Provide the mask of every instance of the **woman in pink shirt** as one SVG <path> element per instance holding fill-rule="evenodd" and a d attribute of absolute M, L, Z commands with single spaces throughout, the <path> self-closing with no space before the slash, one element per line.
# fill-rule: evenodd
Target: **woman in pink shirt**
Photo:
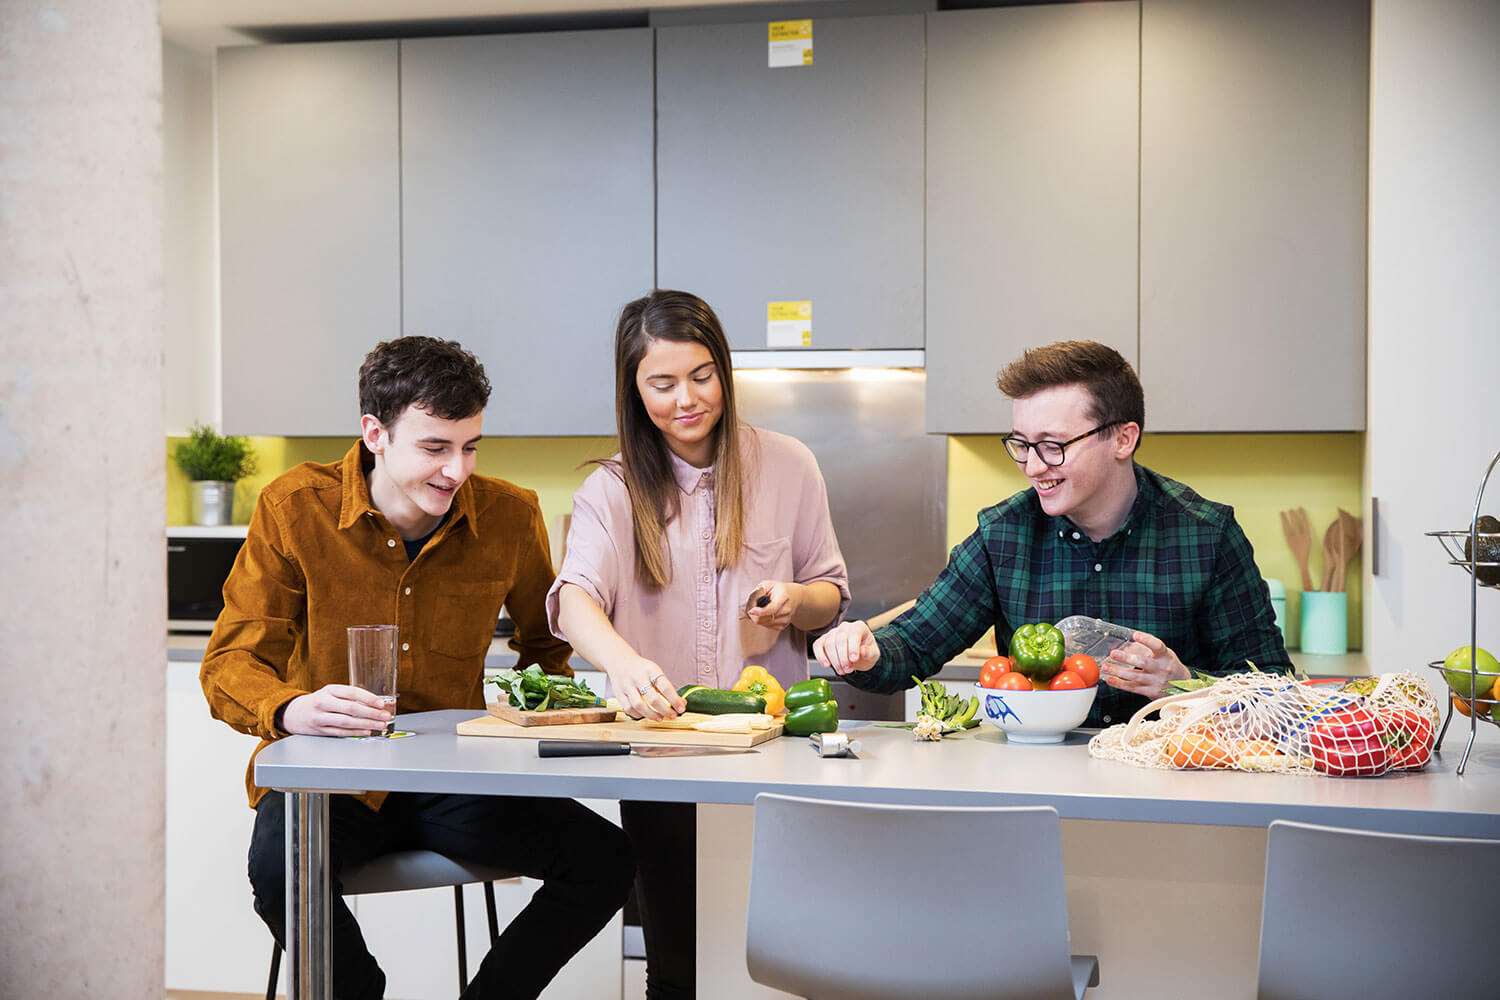
<path fill-rule="evenodd" d="M 824 482 L 811 452 L 796 439 L 743 425 L 737 418 L 728 344 L 716 315 L 704 301 L 685 292 L 658 290 L 622 309 L 616 336 L 616 411 L 621 453 L 601 463 L 576 493 L 565 558 L 546 601 L 552 631 L 608 675 L 611 692 L 631 714 L 656 719 L 675 717 L 685 706 L 675 689 L 688 682 L 727 689 L 750 663 L 762 665 L 785 686 L 808 677 L 807 637 L 839 622 L 849 602 L 846 568 L 831 523 Z M 621 802 L 622 825 L 637 846 L 637 889 L 648 958 L 648 999 L 693 996 L 695 825 L 692 804 Z M 770 600 L 745 611 L 747 598 L 760 587 Z"/>

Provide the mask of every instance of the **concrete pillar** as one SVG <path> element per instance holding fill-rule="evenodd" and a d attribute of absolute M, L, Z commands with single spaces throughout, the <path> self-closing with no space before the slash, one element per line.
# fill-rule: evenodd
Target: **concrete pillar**
<path fill-rule="evenodd" d="M 159 1000 L 163 996 L 164 676 L 165 567 L 162 390 L 161 47 L 157 0 L 0 0 L 0 712 L 0 997 L 105 997 Z"/>

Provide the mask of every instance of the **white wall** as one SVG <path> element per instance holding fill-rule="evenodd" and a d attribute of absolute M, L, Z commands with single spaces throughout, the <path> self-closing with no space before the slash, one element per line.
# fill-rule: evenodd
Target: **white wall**
<path fill-rule="evenodd" d="M 1500 446 L 1500 183 L 1500 4 L 1470 0 L 1373 0 L 1372 16 L 1368 367 L 1369 375 L 1366 494 L 1379 500 L 1379 575 L 1370 576 L 1372 560 L 1365 556 L 1365 649 L 1375 672 L 1417 668 L 1468 641 L 1470 587 L 1464 570 L 1448 565 L 1438 542 L 1423 532 L 1467 527 L 1481 475 Z M 1479 642 L 1500 650 L 1500 591 L 1479 591 Z M 1486 511 L 1500 516 L 1499 469 L 1484 504 Z"/>
<path fill-rule="evenodd" d="M 165 316 L 163 343 L 163 415 L 167 434 L 181 434 L 195 421 L 219 425 L 217 272 L 213 99 L 214 56 L 167 42 L 162 45 L 163 149 L 163 272 Z"/>

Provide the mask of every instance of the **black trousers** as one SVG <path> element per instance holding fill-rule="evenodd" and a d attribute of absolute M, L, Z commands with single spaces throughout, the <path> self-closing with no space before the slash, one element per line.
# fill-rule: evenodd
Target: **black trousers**
<path fill-rule="evenodd" d="M 624 903 L 632 883 L 634 867 L 629 841 L 619 828 L 571 799 L 391 793 L 377 812 L 349 795 L 331 795 L 328 858 L 333 898 L 330 912 L 333 995 L 340 1000 L 380 1000 L 386 977 L 368 950 L 355 919 L 342 898 L 340 874 L 346 868 L 396 850 L 425 848 L 456 858 L 502 867 L 544 881 L 526 906 L 504 930 L 463 995 L 467 998 L 535 998 L 568 960 L 601 929 Z M 285 796 L 271 791 L 260 800 L 249 852 L 249 874 L 256 910 L 279 943 L 285 944 Z"/>
<path fill-rule="evenodd" d="M 647 1000 L 691 1000 L 695 997 L 696 905 L 696 806 L 692 803 L 620 801 L 621 824 L 634 845 L 636 857 L 635 889 L 647 957 Z"/>

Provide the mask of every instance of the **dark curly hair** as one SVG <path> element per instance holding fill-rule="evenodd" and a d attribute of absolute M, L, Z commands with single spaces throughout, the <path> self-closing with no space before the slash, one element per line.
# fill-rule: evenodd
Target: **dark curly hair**
<path fill-rule="evenodd" d="M 473 416 L 484 409 L 491 392 L 491 385 L 479 360 L 457 342 L 421 336 L 408 336 L 380 343 L 365 358 L 360 368 L 358 386 L 361 414 L 372 414 L 388 428 L 413 404 L 442 419 L 457 420 Z"/>

